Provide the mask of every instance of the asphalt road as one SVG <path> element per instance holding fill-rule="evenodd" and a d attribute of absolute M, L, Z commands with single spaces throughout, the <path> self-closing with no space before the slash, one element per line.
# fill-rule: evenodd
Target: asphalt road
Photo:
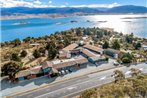
<path fill-rule="evenodd" d="M 125 73 L 126 77 L 129 77 L 130 75 L 130 70 L 129 72 L 130 66 L 129 68 L 127 67 L 120 67 L 122 68 L 117 68 L 105 71 L 100 72 L 87 75 L 77 78 L 73 79 L 58 83 L 48 86 L 44 88 L 41 88 L 37 90 L 30 92 L 25 93 L 20 95 L 14 96 L 12 97 L 15 98 L 62 98 L 66 96 L 70 98 L 74 96 L 79 94 L 81 92 L 87 89 L 100 86 L 104 84 L 109 83 L 115 80 L 114 79 L 114 78 L 110 76 L 112 75 L 114 70 L 118 69 L 123 71 Z M 140 64 L 136 66 L 132 66 L 137 68 L 141 70 L 142 70 L 143 73 L 147 73 L 147 64 Z"/>

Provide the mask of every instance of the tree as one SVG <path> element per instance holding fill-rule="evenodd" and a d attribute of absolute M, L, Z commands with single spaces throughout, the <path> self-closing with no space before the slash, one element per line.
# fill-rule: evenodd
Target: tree
<path fill-rule="evenodd" d="M 137 42 L 139 43 L 134 44 L 134 48 L 136 49 L 140 49 L 141 47 L 141 43 Z"/>
<path fill-rule="evenodd" d="M 103 32 L 101 31 L 97 31 L 97 38 L 102 38 L 103 36 Z"/>
<path fill-rule="evenodd" d="M 48 42 L 46 46 L 46 48 L 47 50 L 53 47 L 56 48 L 56 45 L 55 40 L 51 40 L 53 41 Z"/>
<path fill-rule="evenodd" d="M 40 53 L 45 54 L 45 48 L 44 47 L 40 47 L 39 50 Z"/>
<path fill-rule="evenodd" d="M 125 76 L 122 71 L 118 70 L 115 70 L 113 75 L 111 76 L 114 76 L 115 80 L 115 82 L 125 79 Z"/>
<path fill-rule="evenodd" d="M 104 50 L 105 49 L 109 48 L 109 44 L 106 40 L 102 46 Z"/>
<path fill-rule="evenodd" d="M 2 74 L 4 75 L 8 75 L 10 79 L 13 78 L 14 78 L 15 74 L 20 71 L 21 67 L 18 63 L 14 62 L 11 62 L 4 64 L 2 68 Z"/>
<path fill-rule="evenodd" d="M 77 28 L 76 31 L 76 35 L 78 36 L 82 36 L 83 34 L 82 30 L 79 28 Z"/>
<path fill-rule="evenodd" d="M 130 69 L 132 77 L 137 76 L 141 73 L 141 70 L 134 68 L 132 68 Z"/>
<path fill-rule="evenodd" d="M 15 39 L 13 42 L 15 47 L 16 46 L 21 45 L 21 43 L 20 39 Z"/>
<path fill-rule="evenodd" d="M 127 53 L 123 54 L 122 58 L 122 62 L 125 63 L 131 63 L 131 62 L 133 58 L 133 57 L 130 53 Z"/>
<path fill-rule="evenodd" d="M 27 53 L 24 49 L 21 53 L 21 57 L 26 57 Z"/>
<path fill-rule="evenodd" d="M 11 56 L 11 60 L 20 62 L 21 60 L 17 53 L 13 53 Z"/>
<path fill-rule="evenodd" d="M 28 42 L 31 40 L 31 37 L 28 37 L 22 40 L 27 43 Z"/>
<path fill-rule="evenodd" d="M 112 48 L 115 49 L 119 50 L 120 49 L 120 45 L 118 41 L 119 40 L 114 40 L 114 42 L 112 44 Z"/>
<path fill-rule="evenodd" d="M 130 44 L 132 44 L 133 40 L 133 32 L 131 35 L 127 35 L 126 38 L 126 42 Z"/>
<path fill-rule="evenodd" d="M 65 47 L 66 46 L 68 46 L 71 42 L 71 41 L 68 37 L 64 37 L 63 41 L 64 39 L 63 43 L 64 42 Z"/>
<path fill-rule="evenodd" d="M 35 58 L 39 58 L 41 56 L 39 51 L 37 50 L 36 49 L 33 53 L 33 55 Z"/>
<path fill-rule="evenodd" d="M 56 56 L 58 52 L 57 53 L 57 49 L 53 48 L 50 48 L 48 51 L 48 58 L 50 59 L 54 59 Z"/>

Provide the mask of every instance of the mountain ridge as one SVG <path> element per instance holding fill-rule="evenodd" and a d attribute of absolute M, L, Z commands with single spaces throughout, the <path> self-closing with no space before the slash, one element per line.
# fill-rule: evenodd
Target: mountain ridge
<path fill-rule="evenodd" d="M 94 8 L 82 7 L 74 8 L 76 7 L 71 7 L 55 8 L 35 8 L 23 7 L 19 7 L 5 8 L 1 8 L 1 15 L 6 15 L 21 14 L 64 14 L 79 13 L 96 13 L 94 14 L 99 13 L 147 13 L 147 7 L 141 6 L 127 5 L 123 5 L 125 6 L 119 6 L 111 8 Z"/>

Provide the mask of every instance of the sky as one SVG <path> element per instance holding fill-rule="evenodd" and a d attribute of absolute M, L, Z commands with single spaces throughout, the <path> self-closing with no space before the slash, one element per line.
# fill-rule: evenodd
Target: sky
<path fill-rule="evenodd" d="M 130 5 L 145 6 L 147 7 L 147 0 L 0 0 L 0 7 L 37 7 L 41 8 L 48 7 L 92 7 L 90 8 L 95 7 L 103 7 L 110 8 L 123 5 Z"/>

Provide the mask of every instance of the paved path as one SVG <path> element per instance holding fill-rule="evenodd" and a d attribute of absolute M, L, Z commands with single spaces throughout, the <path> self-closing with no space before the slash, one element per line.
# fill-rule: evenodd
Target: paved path
<path fill-rule="evenodd" d="M 114 79 L 114 78 L 110 76 L 112 75 L 114 70 L 119 69 L 117 70 L 122 70 L 125 74 L 127 77 L 131 75 L 128 73 L 130 73 L 129 69 L 133 67 L 142 70 L 143 73 L 147 73 L 147 64 L 141 63 L 143 64 L 139 64 L 135 66 L 135 65 L 130 66 L 132 67 L 123 67 L 112 69 L 105 71 L 100 72 L 87 75 L 79 77 L 80 78 L 76 78 L 74 79 L 68 80 L 64 82 L 57 83 L 53 85 L 47 86 L 45 88 L 41 88 L 37 90 L 21 94 L 22 95 L 13 96 L 13 98 L 64 98 L 66 96 L 70 98 L 78 94 L 82 91 L 86 89 L 87 89 L 103 85 L 104 84 L 112 82 Z"/>

